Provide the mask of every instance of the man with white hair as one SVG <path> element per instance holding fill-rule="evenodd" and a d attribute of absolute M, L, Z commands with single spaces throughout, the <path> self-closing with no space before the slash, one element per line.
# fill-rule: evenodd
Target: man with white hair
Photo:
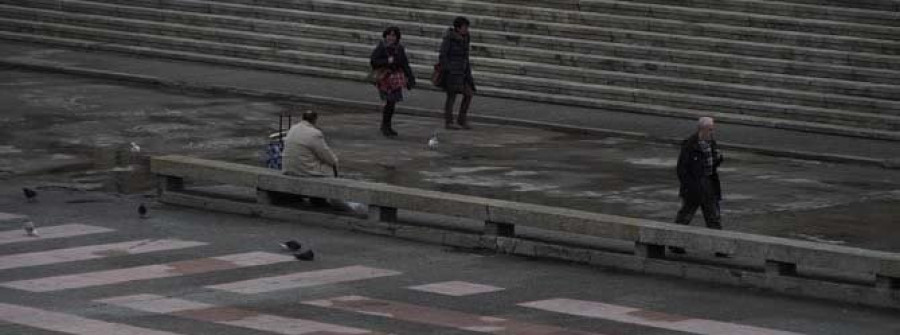
<path fill-rule="evenodd" d="M 676 216 L 675 223 L 689 225 L 698 208 L 702 210 L 707 227 L 714 229 L 722 229 L 719 203 L 721 199 L 721 187 L 717 169 L 723 160 L 722 154 L 718 151 L 716 143 L 713 137 L 714 121 L 711 117 L 701 117 L 698 121 L 698 131 L 683 141 L 677 165 L 677 173 L 680 183 L 680 189 L 679 194 L 682 200 L 682 205 Z M 674 253 L 685 253 L 682 248 L 673 247 L 669 249 Z"/>

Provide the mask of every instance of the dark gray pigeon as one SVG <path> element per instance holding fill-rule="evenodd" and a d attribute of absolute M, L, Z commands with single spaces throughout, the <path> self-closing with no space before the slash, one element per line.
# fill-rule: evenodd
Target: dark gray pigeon
<path fill-rule="evenodd" d="M 26 222 L 24 226 L 24 230 L 25 230 L 27 236 L 36 237 L 38 236 L 37 230 L 33 222 Z"/>
<path fill-rule="evenodd" d="M 141 204 L 138 208 L 138 212 L 140 216 L 142 219 L 147 217 L 148 211 L 145 205 L 143 204 Z"/>
<path fill-rule="evenodd" d="M 37 192 L 32 189 L 26 187 L 22 189 L 25 196 L 27 200 L 27 202 L 36 202 Z"/>
<path fill-rule="evenodd" d="M 304 261 L 310 261 L 314 260 L 315 255 L 313 251 L 311 249 L 303 252 L 295 253 L 294 255 L 296 259 Z"/>

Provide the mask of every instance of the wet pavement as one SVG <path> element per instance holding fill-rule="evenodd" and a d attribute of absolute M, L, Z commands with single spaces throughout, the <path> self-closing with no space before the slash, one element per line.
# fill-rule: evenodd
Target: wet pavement
<path fill-rule="evenodd" d="M 381 138 L 376 126 L 381 114 L 373 110 L 355 110 L 294 105 L 295 110 L 316 109 L 322 112 L 320 124 L 343 163 L 343 176 L 400 185 L 666 221 L 671 221 L 679 205 L 674 167 L 678 152 L 677 147 L 613 137 L 579 136 L 529 128 L 477 124 L 473 131 L 443 131 L 441 120 L 398 116 L 394 126 L 402 135 L 396 139 Z M 41 73 L 4 71 L 0 81 L 0 100 L 5 108 L 0 115 L 0 178 L 3 192 L 13 192 L 16 185 L 72 188 L 119 193 L 146 193 L 151 185 L 146 169 L 148 155 L 175 153 L 260 165 L 268 134 L 278 128 L 278 113 L 289 106 L 275 102 L 231 97 L 191 95 L 88 79 Z M 900 170 L 799 160 L 728 151 L 721 171 L 724 189 L 723 216 L 726 229 L 900 252 L 900 233 L 895 225 L 900 219 Z M 440 143 L 437 150 L 426 149 L 427 138 L 437 131 Z M 132 155 L 131 141 L 142 149 Z M 703 224 L 699 212 L 693 224 Z M 684 128 L 685 136 L 693 129 Z"/>

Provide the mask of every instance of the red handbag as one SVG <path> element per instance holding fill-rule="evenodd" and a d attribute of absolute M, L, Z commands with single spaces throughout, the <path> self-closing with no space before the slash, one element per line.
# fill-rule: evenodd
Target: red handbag
<path fill-rule="evenodd" d="M 441 86 L 442 78 L 443 74 L 442 67 L 440 63 L 436 63 L 433 68 L 434 68 L 433 75 L 432 73 L 431 79 L 432 83 L 436 86 Z"/>

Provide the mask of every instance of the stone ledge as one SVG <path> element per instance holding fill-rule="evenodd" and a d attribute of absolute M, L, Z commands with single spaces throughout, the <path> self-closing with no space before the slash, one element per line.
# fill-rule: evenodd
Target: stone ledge
<path fill-rule="evenodd" d="M 743 287 L 752 287 L 792 296 L 812 298 L 884 308 L 900 309 L 900 292 L 884 292 L 873 286 L 865 286 L 794 277 L 771 277 L 761 272 L 723 266 L 684 262 L 662 259 L 647 259 L 628 254 L 613 253 L 583 248 L 567 247 L 535 240 L 516 238 L 489 237 L 471 233 L 457 232 L 425 227 L 398 228 L 396 224 L 371 222 L 363 219 L 324 213 L 296 210 L 174 193 L 169 193 L 158 199 L 164 203 L 230 213 L 307 223 L 331 229 L 344 229 L 394 237 L 434 244 L 480 250 L 490 250 L 506 254 L 568 261 L 580 264 L 620 269 L 643 274 L 658 275 Z"/>
<path fill-rule="evenodd" d="M 375 206 L 460 217 L 483 222 L 487 221 L 560 232 L 619 240 L 652 245 L 682 247 L 692 252 L 723 253 L 764 262 L 774 261 L 799 266 L 862 274 L 870 276 L 878 275 L 900 278 L 900 254 L 891 253 L 728 231 L 712 230 L 697 227 L 676 225 L 641 219 L 602 214 L 570 209 L 515 202 L 343 179 L 290 177 L 269 169 L 175 155 L 151 158 L 151 171 L 157 175 L 192 178 L 197 181 L 246 186 L 264 191 L 273 191 L 364 202 L 371 206 Z"/>

